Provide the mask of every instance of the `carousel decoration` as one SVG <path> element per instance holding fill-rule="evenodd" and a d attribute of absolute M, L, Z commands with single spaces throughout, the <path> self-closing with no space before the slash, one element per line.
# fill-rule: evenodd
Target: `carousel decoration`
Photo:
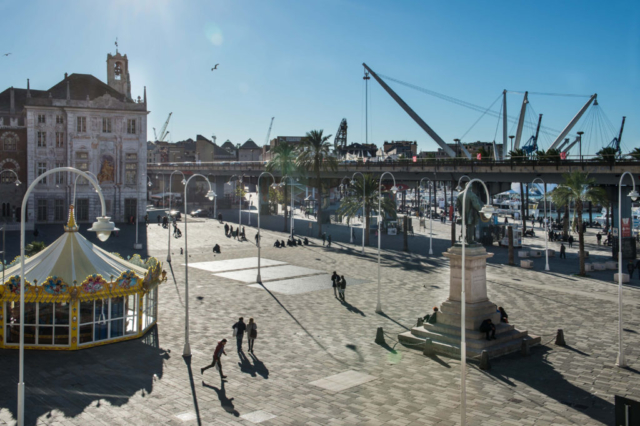
<path fill-rule="evenodd" d="M 162 264 L 153 257 L 143 261 L 137 254 L 129 262 L 116 254 L 109 253 L 93 244 L 81 235 L 74 216 L 74 208 L 70 205 L 68 222 L 64 228 L 64 234 L 41 252 L 25 259 L 25 313 L 24 340 L 26 349 L 75 350 L 137 338 L 143 335 L 156 323 L 157 315 L 158 285 L 166 280 L 166 272 L 162 270 Z M 0 284 L 0 348 L 18 348 L 20 322 L 20 257 L 7 267 L 6 281 Z"/>

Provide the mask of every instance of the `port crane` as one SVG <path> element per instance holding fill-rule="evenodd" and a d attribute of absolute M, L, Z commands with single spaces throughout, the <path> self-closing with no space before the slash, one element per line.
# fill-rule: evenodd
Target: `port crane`
<path fill-rule="evenodd" d="M 334 140 L 334 150 L 339 150 L 337 149 L 346 147 L 347 143 L 347 119 L 343 118 L 340 124 Z"/>
<path fill-rule="evenodd" d="M 171 117 L 172 116 L 172 112 L 171 111 L 167 119 L 164 124 L 160 133 L 160 137 L 157 135 L 155 127 L 153 128 L 155 140 L 158 141 L 164 141 L 169 133 L 170 132 L 166 131 L 168 125 Z"/>
<path fill-rule="evenodd" d="M 272 117 L 271 120 L 270 124 L 266 138 L 265 143 L 265 145 L 269 145 L 269 141 L 270 135 L 272 129 L 272 125 L 275 117 Z"/>

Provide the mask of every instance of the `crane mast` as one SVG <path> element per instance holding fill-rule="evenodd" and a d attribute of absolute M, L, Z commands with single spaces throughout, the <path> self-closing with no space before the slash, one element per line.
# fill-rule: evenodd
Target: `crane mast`
<path fill-rule="evenodd" d="M 160 137 L 158 139 L 156 136 L 156 140 L 160 141 L 164 141 L 169 132 L 166 131 L 168 125 L 171 117 L 172 116 L 172 112 L 171 112 L 168 117 L 163 126 L 160 133 Z M 154 135 L 155 133 L 155 127 L 154 129 Z"/>
<path fill-rule="evenodd" d="M 270 124 L 266 138 L 265 143 L 265 145 L 268 145 L 273 122 L 275 117 L 272 117 L 271 120 Z"/>

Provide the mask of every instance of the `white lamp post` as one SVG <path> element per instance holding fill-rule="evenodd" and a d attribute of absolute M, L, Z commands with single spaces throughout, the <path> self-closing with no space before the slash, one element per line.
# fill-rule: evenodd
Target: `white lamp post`
<path fill-rule="evenodd" d="M 544 193 L 544 219 L 545 225 L 547 222 L 547 200 L 546 187 L 545 183 L 543 179 L 538 177 L 533 180 L 532 183 L 535 183 L 536 180 L 540 180 L 542 182 L 544 189 L 543 187 Z M 545 234 L 545 252 L 546 264 L 545 269 L 546 271 L 550 271 L 549 265 L 548 250 L 548 231 L 545 226 L 544 232 Z"/>
<path fill-rule="evenodd" d="M 252 206 L 251 195 L 249 195 L 249 203 L 248 220 L 248 226 L 251 226 L 251 208 Z"/>
<path fill-rule="evenodd" d="M 492 201 L 489 192 L 484 182 L 479 179 L 473 179 L 468 182 L 463 192 L 462 209 L 462 256 L 461 291 L 461 425 L 464 426 L 466 423 L 466 325 L 466 296 L 465 292 L 466 282 L 466 266 L 465 262 L 466 258 L 466 207 L 465 209 L 467 192 L 474 182 L 480 182 L 483 186 L 485 190 L 488 202 Z M 493 214 L 495 209 L 489 204 L 485 204 L 485 206 L 481 209 L 480 214 L 484 214 L 485 218 L 490 219 Z M 462 189 L 459 181 L 458 188 Z"/>
<path fill-rule="evenodd" d="M 230 184 L 234 177 L 236 177 L 235 191 L 237 195 L 237 187 L 238 183 L 242 184 L 242 176 L 240 176 L 233 174 L 230 178 L 228 183 Z M 239 216 L 238 229 L 240 229 L 241 221 L 241 213 L 242 201 L 242 197 L 239 197 Z M 239 235 L 239 230 L 238 233 Z"/>
<path fill-rule="evenodd" d="M 0 175 L 6 172 L 8 172 L 13 173 L 16 177 L 16 179 L 14 183 L 18 186 L 22 183 L 21 182 L 19 179 L 18 175 L 14 170 L 10 169 L 4 169 L 0 171 Z"/>
<path fill-rule="evenodd" d="M 380 258 L 381 236 L 381 225 L 383 216 L 381 210 L 382 186 L 382 180 L 385 175 L 389 173 L 393 179 L 394 184 L 391 190 L 394 196 L 398 189 L 396 186 L 395 177 L 391 172 L 386 172 L 381 175 L 379 182 L 378 191 L 379 206 L 378 211 L 378 291 L 377 300 L 376 313 L 382 313 L 381 298 L 381 288 L 380 265 Z"/>
<path fill-rule="evenodd" d="M 263 172 L 259 175 L 257 184 L 258 188 L 258 197 L 257 201 L 258 211 L 258 239 L 257 243 L 258 249 L 258 270 L 256 282 L 261 284 L 260 262 L 261 258 L 260 255 L 261 245 L 260 222 L 260 216 L 261 212 L 260 207 L 261 207 L 260 186 L 260 180 L 262 176 L 266 174 L 270 176 L 274 182 L 272 185 L 273 187 L 275 184 L 275 178 L 271 173 L 267 172 Z"/>
<path fill-rule="evenodd" d="M 106 215 L 106 208 L 104 198 L 101 190 L 97 183 L 93 181 L 87 173 L 71 167 L 60 167 L 47 171 L 36 178 L 28 188 L 24 196 L 21 209 L 21 221 L 20 260 L 21 264 L 20 275 L 20 328 L 19 351 L 19 372 L 18 395 L 18 426 L 24 426 L 24 398 L 25 394 L 24 373 L 24 309 L 25 267 L 24 263 L 25 259 L 25 214 L 27 207 L 27 203 L 31 192 L 42 179 L 49 175 L 60 172 L 71 172 L 79 175 L 87 179 L 95 188 L 100 198 L 103 216 L 97 217 L 97 220 L 89 230 L 97 233 L 97 237 L 103 242 L 107 240 L 111 232 L 118 230 Z"/>
<path fill-rule="evenodd" d="M 429 215 L 430 221 L 430 238 L 429 255 L 433 255 L 432 244 L 432 234 L 433 236 L 432 229 L 432 218 L 431 211 Z M 433 182 L 430 178 L 426 177 L 425 177 L 420 180 L 419 186 L 421 190 L 422 186 L 422 181 L 426 179 L 430 182 L 431 186 L 433 186 Z"/>
<path fill-rule="evenodd" d="M 135 217 L 136 237 L 136 241 L 134 244 L 134 249 L 138 250 L 142 249 L 142 244 L 138 242 L 139 222 L 139 205 L 138 205 L 140 198 L 140 186 L 138 182 L 137 184 L 137 193 L 136 208 Z M 145 204 L 145 212 L 146 210 L 146 202 Z M 151 185 L 150 183 L 149 181 L 149 185 Z"/>
<path fill-rule="evenodd" d="M 191 356 L 189 340 L 189 296 L 188 273 L 188 249 L 187 238 L 188 240 L 187 225 L 188 220 L 187 217 L 187 191 L 188 183 L 195 177 L 199 176 L 206 180 L 210 188 L 206 196 L 209 200 L 213 200 L 214 196 L 210 182 L 206 177 L 200 174 L 194 174 L 186 181 L 184 191 L 184 207 L 185 211 L 184 218 L 184 230 L 185 246 L 184 250 L 185 266 L 185 342 L 183 352 L 183 357 L 187 357 Z"/>
<path fill-rule="evenodd" d="M 172 197 L 172 178 L 173 174 L 178 173 L 182 174 L 182 179 L 181 183 L 186 186 L 186 182 L 184 173 L 178 170 L 174 170 L 170 175 L 169 182 L 170 190 L 169 194 L 170 196 L 169 205 L 168 216 L 171 217 Z M 167 262 L 171 263 L 171 253 L 170 249 L 171 235 L 171 223 L 168 223 L 168 245 Z M 184 214 L 186 218 L 187 213 L 185 207 Z"/>
<path fill-rule="evenodd" d="M 626 171 L 621 175 L 619 183 L 619 202 L 618 211 L 619 215 L 618 228 L 618 297 L 618 303 L 619 325 L 618 330 L 619 344 L 617 360 L 615 365 L 618 367 L 627 367 L 623 347 L 623 332 L 622 311 L 623 307 L 622 302 L 622 233 L 622 202 L 621 185 L 625 175 L 629 175 L 632 181 L 633 187 L 632 191 L 628 195 L 632 201 L 636 201 L 640 196 L 635 188 L 635 180 L 630 172 Z"/>
<path fill-rule="evenodd" d="M 365 189 L 366 181 L 364 175 L 360 172 L 355 172 L 352 177 L 351 180 L 352 184 L 356 183 L 355 182 L 355 175 L 358 174 L 362 177 L 363 189 L 363 210 L 362 215 L 363 219 L 362 224 L 362 252 L 364 255 L 365 249 L 365 228 L 366 222 L 365 211 L 366 193 Z"/>

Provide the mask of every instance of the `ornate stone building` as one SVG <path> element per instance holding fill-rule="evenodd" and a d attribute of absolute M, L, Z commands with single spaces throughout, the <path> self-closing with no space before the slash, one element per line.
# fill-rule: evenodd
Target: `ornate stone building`
<path fill-rule="evenodd" d="M 93 173 L 98 180 L 105 198 L 107 214 L 117 221 L 127 220 L 137 211 L 140 218 L 145 214 L 147 181 L 146 173 L 147 155 L 147 112 L 146 87 L 142 98 L 132 99 L 127 57 L 116 51 L 115 55 L 107 54 L 107 84 L 88 74 L 66 74 L 63 80 L 47 90 L 36 90 L 26 89 L 21 115 L 26 131 L 27 171 L 26 186 L 30 185 L 36 177 L 56 167 L 70 166 Z M 66 222 L 68 205 L 75 204 L 77 220 L 81 222 L 92 222 L 101 214 L 99 198 L 85 179 L 69 173 L 58 173 L 46 177 L 33 191 L 28 204 L 28 220 L 38 223 Z M 76 201 L 72 199 L 77 181 Z"/>

